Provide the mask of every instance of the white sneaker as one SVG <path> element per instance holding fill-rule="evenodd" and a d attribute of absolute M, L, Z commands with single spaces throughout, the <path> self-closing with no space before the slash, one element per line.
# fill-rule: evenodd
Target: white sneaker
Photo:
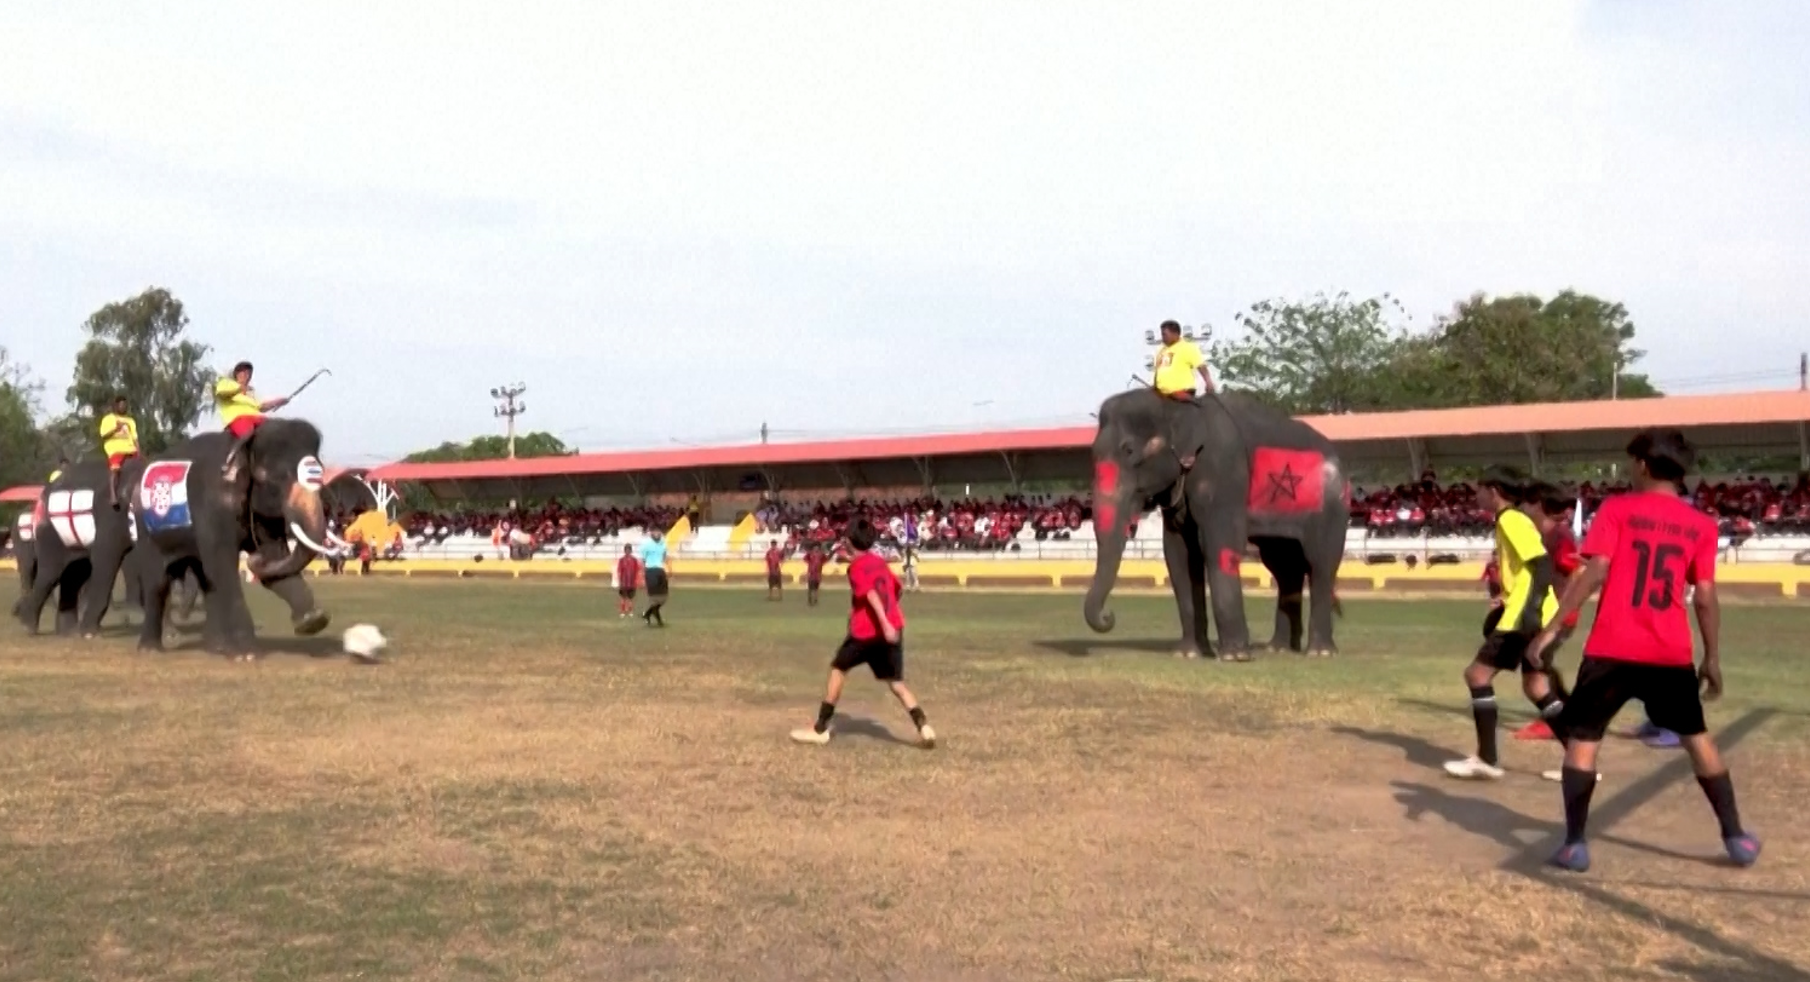
<path fill-rule="evenodd" d="M 799 743 L 817 745 L 826 745 L 830 739 L 830 733 L 827 729 L 820 732 L 812 728 L 802 728 L 793 730 L 790 735 L 792 740 Z"/>
<path fill-rule="evenodd" d="M 922 746 L 926 749 L 931 749 L 935 747 L 936 743 L 936 735 L 934 729 L 927 724 L 919 729 L 919 735 Z"/>
<path fill-rule="evenodd" d="M 1505 776 L 1505 772 L 1501 767 L 1489 764 L 1476 757 L 1471 757 L 1463 760 L 1447 762 L 1444 766 L 1446 773 L 1454 778 L 1466 780 L 1500 780 Z"/>
<path fill-rule="evenodd" d="M 1561 783 L 1563 778 L 1562 771 L 1557 769 L 1543 771 L 1541 775 L 1544 780 L 1556 783 Z M 1599 771 L 1596 776 L 1599 783 L 1602 779 L 1602 775 Z"/>

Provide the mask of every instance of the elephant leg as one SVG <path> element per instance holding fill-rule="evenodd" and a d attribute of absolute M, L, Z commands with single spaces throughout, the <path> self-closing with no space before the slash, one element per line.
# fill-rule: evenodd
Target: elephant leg
<path fill-rule="evenodd" d="M 1208 562 L 1207 578 L 1211 596 L 1213 617 L 1218 621 L 1219 660 L 1244 662 L 1251 659 L 1249 630 L 1244 607 L 1243 588 L 1240 570 L 1245 542 L 1243 522 L 1221 518 L 1203 523 L 1202 545 Z"/>
<path fill-rule="evenodd" d="M 82 612 L 80 630 L 84 637 L 92 638 L 98 635 L 101 623 L 109 609 L 112 599 L 114 584 L 118 577 L 122 557 L 95 553 L 90 557 L 91 569 L 87 592 L 88 596 Z M 128 596 L 132 592 L 128 587 Z"/>
<path fill-rule="evenodd" d="M 1198 658 L 1203 654 L 1202 645 L 1206 638 L 1206 609 L 1203 580 L 1199 566 L 1199 550 L 1189 539 L 1188 531 L 1176 524 L 1166 511 L 1164 515 L 1164 561 L 1180 619 L 1181 637 L 1176 654 L 1184 658 Z"/>
<path fill-rule="evenodd" d="M 1266 568 L 1275 579 L 1278 591 L 1274 633 L 1267 647 L 1274 652 L 1301 651 L 1304 633 L 1303 610 L 1303 593 L 1307 576 L 1305 554 L 1296 542 L 1289 540 L 1263 539 L 1258 542 L 1259 553 Z"/>
<path fill-rule="evenodd" d="M 155 652 L 163 650 L 164 643 L 165 614 L 172 581 L 167 570 L 160 568 L 153 569 L 149 563 L 144 563 L 142 569 L 135 570 L 129 567 L 127 571 L 129 580 L 135 580 L 139 583 L 144 615 L 138 646 L 140 651 Z"/>
<path fill-rule="evenodd" d="M 58 636 L 68 637 L 73 636 L 78 632 L 83 601 L 92 602 L 93 585 L 89 571 L 92 567 L 84 559 L 66 564 L 59 578 L 57 589 L 56 632 Z"/>
<path fill-rule="evenodd" d="M 223 557 L 213 555 L 223 550 L 209 550 L 201 559 L 204 577 L 211 587 L 206 596 L 207 617 L 204 633 L 208 650 L 233 657 L 250 654 L 250 616 L 238 569 L 236 552 L 226 551 Z"/>
<path fill-rule="evenodd" d="M 201 587 L 193 571 L 186 572 L 181 582 L 181 594 L 178 618 L 183 621 L 191 620 L 201 596 Z"/>
<path fill-rule="evenodd" d="M 303 575 L 296 575 L 263 584 L 267 590 L 283 599 L 290 609 L 293 630 L 299 636 L 311 636 L 325 629 L 330 621 L 330 614 L 315 605 L 315 598 Z"/>
<path fill-rule="evenodd" d="M 1341 524 L 1333 533 L 1325 537 L 1329 544 L 1322 545 L 1317 554 L 1309 556 L 1309 579 L 1311 590 L 1308 632 L 1308 656 L 1330 657 L 1338 652 L 1333 635 L 1334 616 L 1337 611 L 1336 585 L 1338 569 L 1343 557 L 1344 541 L 1344 528 Z"/>
<path fill-rule="evenodd" d="M 60 584 L 66 562 L 57 557 L 39 557 L 32 587 L 16 609 L 17 616 L 29 634 L 37 634 L 43 609 L 50 596 Z"/>

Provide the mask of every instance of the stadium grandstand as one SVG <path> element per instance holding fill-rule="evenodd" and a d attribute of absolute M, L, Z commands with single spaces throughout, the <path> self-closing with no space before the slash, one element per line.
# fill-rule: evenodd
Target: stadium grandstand
<path fill-rule="evenodd" d="M 895 548 L 911 544 L 922 558 L 1091 560 L 1094 542 L 1087 497 L 1091 426 L 637 451 L 453 463 L 400 463 L 330 472 L 328 486 L 337 526 L 383 559 L 611 560 L 654 528 L 670 533 L 680 556 L 732 560 L 756 558 L 776 539 L 794 549 L 813 542 L 831 544 L 851 519 L 864 515 L 883 527 Z M 1490 516 L 1479 509 L 1468 484 L 1438 481 L 1439 469 L 1513 462 L 1538 475 L 1562 464 L 1615 462 L 1629 434 L 1646 425 L 1684 428 L 1707 454 L 1728 458 L 1796 460 L 1794 472 L 1709 476 L 1692 483 L 1694 501 L 1721 521 L 1729 561 L 1790 562 L 1810 551 L 1810 392 L 1776 391 L 1587 403 L 1528 405 L 1310 417 L 1305 420 L 1335 442 L 1350 473 L 1399 475 L 1400 481 L 1357 482 L 1353 489 L 1347 560 L 1438 564 L 1482 560 L 1491 552 Z M 1127 559 L 1161 557 L 1161 524 L 1145 516 L 1128 545 Z M 1616 485 L 1611 480 L 1577 485 L 1584 519 Z M 434 506 L 401 515 L 399 486 L 421 489 Z M 32 500 L 36 489 L 15 487 L 0 500 Z"/>

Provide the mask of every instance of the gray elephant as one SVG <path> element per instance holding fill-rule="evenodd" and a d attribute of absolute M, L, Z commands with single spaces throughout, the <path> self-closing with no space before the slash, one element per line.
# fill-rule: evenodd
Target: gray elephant
<path fill-rule="evenodd" d="M 1098 633 L 1112 630 L 1115 620 L 1105 606 L 1119 570 L 1132 521 L 1154 504 L 1162 510 L 1164 557 L 1183 629 L 1178 653 L 1190 658 L 1208 653 L 1208 594 L 1218 624 L 1220 660 L 1245 661 L 1251 657 L 1240 570 L 1249 543 L 1277 581 L 1279 596 L 1272 650 L 1302 650 L 1302 589 L 1311 584 L 1311 608 L 1306 629 L 1308 654 L 1333 655 L 1334 591 L 1348 523 L 1349 487 L 1334 446 L 1314 429 L 1244 394 L 1209 395 L 1197 401 L 1167 398 L 1140 388 L 1107 398 L 1100 411 L 1094 448 L 1093 518 L 1098 547 L 1096 571 L 1084 604 L 1084 619 Z"/>
<path fill-rule="evenodd" d="M 329 624 L 329 614 L 318 608 L 302 574 L 314 557 L 344 549 L 328 530 L 320 493 L 325 471 L 318 457 L 322 437 L 315 427 L 302 420 L 268 419 L 238 451 L 234 477 L 225 478 L 223 465 L 234 440 L 225 432 L 192 437 L 149 460 L 125 486 L 132 497 L 138 535 L 130 574 L 138 577 L 144 596 L 145 621 L 138 646 L 146 650 L 161 650 L 165 612 L 172 586 L 190 573 L 197 574 L 206 608 L 205 645 L 210 651 L 245 658 L 253 656 L 254 628 L 239 575 L 239 555 L 249 553 L 248 569 L 264 587 L 287 602 L 296 635 L 316 635 Z"/>
<path fill-rule="evenodd" d="M 58 631 L 65 634 L 73 617 L 83 636 L 95 637 L 112 600 L 112 586 L 133 543 L 129 510 L 109 504 L 110 471 L 105 461 L 88 461 L 66 467 L 40 491 L 32 516 L 32 584 L 14 611 L 29 633 L 36 633 L 44 606 L 53 592 L 58 593 Z M 139 465 L 132 459 L 121 468 L 127 481 Z"/>

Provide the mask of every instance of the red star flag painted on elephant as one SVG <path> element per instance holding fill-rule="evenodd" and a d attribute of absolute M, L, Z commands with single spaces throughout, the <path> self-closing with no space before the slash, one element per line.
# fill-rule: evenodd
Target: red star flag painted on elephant
<path fill-rule="evenodd" d="M 153 533 L 180 528 L 187 528 L 192 524 L 188 500 L 187 479 L 191 466 L 189 461 L 160 461 L 148 465 L 140 481 L 139 502 L 141 519 L 148 530 Z"/>
<path fill-rule="evenodd" d="M 1287 516 L 1312 514 L 1323 508 L 1324 486 L 1324 459 L 1321 453 L 1311 450 L 1298 450 L 1265 447 L 1256 449 L 1253 455 L 1247 509 L 1251 516 Z"/>

